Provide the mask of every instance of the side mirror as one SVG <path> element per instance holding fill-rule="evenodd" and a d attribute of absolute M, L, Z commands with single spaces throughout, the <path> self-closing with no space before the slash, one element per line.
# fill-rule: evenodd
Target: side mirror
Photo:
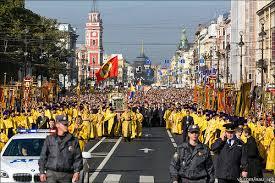
<path fill-rule="evenodd" d="M 92 157 L 91 153 L 87 152 L 82 152 L 82 157 L 85 159 L 91 159 Z"/>

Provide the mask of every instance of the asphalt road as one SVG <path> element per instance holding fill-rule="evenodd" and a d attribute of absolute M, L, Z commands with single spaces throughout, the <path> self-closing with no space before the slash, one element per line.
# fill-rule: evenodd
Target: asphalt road
<path fill-rule="evenodd" d="M 104 138 L 100 140 L 94 140 L 89 142 L 84 150 L 92 153 L 93 158 L 88 161 L 89 171 L 89 175 L 86 175 L 86 180 L 97 183 L 108 182 L 113 183 L 117 182 L 124 183 L 135 183 L 144 182 L 151 183 L 155 182 L 162 183 L 166 183 L 170 181 L 169 174 L 169 164 L 175 150 L 176 145 L 172 142 L 166 129 L 162 127 L 156 127 L 152 128 L 143 128 L 143 136 L 130 142 L 124 142 L 123 138 L 112 139 Z M 176 143 L 180 143 L 180 137 L 175 139 Z"/>
<path fill-rule="evenodd" d="M 177 146 L 182 143 L 182 136 L 172 134 L 163 127 L 155 127 L 153 128 L 143 128 L 143 133 L 142 138 L 135 139 L 130 142 L 124 142 L 123 138 L 112 139 L 103 137 L 102 139 L 89 141 L 84 150 L 92 153 L 92 159 L 87 160 L 87 164 L 89 173 L 86 174 L 84 182 L 95 183 L 170 183 L 169 170 L 169 164 Z M 265 173 L 264 175 L 266 182 L 271 182 L 269 178 L 273 177 L 273 175 L 269 173 Z"/>

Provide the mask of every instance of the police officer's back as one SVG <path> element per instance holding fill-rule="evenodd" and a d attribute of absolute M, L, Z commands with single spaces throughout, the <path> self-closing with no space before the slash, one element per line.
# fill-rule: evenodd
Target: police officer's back
<path fill-rule="evenodd" d="M 188 136 L 189 138 L 188 142 L 185 142 L 178 147 L 176 152 L 173 157 L 170 166 L 170 175 L 173 183 L 179 183 L 177 182 L 187 183 L 185 182 L 192 183 L 203 183 L 214 182 L 214 168 L 209 149 L 206 145 L 203 144 L 198 141 L 199 133 L 199 127 L 196 125 L 191 125 L 188 129 Z"/>
<path fill-rule="evenodd" d="M 68 121 L 65 115 L 57 115 L 56 118 L 56 133 L 50 135 L 46 137 L 41 153 L 39 163 L 40 179 L 42 183 L 46 181 L 51 183 L 62 182 L 73 182 L 78 181 L 80 176 L 80 172 L 83 168 L 83 163 L 81 151 L 79 145 L 78 140 L 68 132 Z"/>

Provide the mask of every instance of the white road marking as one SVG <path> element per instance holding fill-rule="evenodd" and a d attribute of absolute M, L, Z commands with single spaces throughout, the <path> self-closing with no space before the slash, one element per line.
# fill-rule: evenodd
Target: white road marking
<path fill-rule="evenodd" d="M 154 183 L 154 176 L 140 176 L 139 178 L 139 182 L 142 183 Z"/>
<path fill-rule="evenodd" d="M 88 152 L 90 153 L 100 145 L 100 143 L 102 143 L 105 139 L 107 137 L 103 137 L 100 141 L 95 144 Z"/>
<path fill-rule="evenodd" d="M 150 151 L 155 151 L 153 149 L 146 148 L 142 149 L 138 149 L 145 152 L 143 153 L 148 153 Z"/>
<path fill-rule="evenodd" d="M 119 183 L 119 181 L 121 177 L 121 175 L 119 174 L 108 174 L 103 183 Z"/>
<path fill-rule="evenodd" d="M 96 178 L 97 176 L 105 165 L 112 155 L 119 144 L 121 142 L 122 138 L 121 136 L 113 147 L 108 154 L 97 168 L 93 174 L 89 177 L 89 182 L 93 182 Z"/>
<path fill-rule="evenodd" d="M 168 130 L 167 129 L 168 135 L 171 139 L 172 137 L 172 135 L 170 131 Z"/>
<path fill-rule="evenodd" d="M 168 136 L 169 136 L 173 146 L 176 148 L 177 148 L 177 145 L 170 131 L 168 130 L 167 129 Z"/>

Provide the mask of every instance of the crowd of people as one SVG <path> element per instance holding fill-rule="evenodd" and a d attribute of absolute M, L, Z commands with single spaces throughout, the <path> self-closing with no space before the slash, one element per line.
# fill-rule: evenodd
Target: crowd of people
<path fill-rule="evenodd" d="M 91 139 L 100 138 L 104 136 L 111 137 L 123 136 L 126 142 L 136 138 L 142 137 L 142 127 L 162 126 L 173 133 L 178 135 L 182 135 L 184 143 L 188 138 L 188 128 L 192 125 L 198 125 L 200 129 L 199 141 L 206 145 L 210 148 L 218 139 L 222 137 L 226 129 L 223 124 L 232 123 L 236 128 L 236 135 L 244 144 L 249 142 L 248 137 L 242 132 L 248 129 L 250 136 L 254 138 L 262 161 L 266 163 L 264 168 L 275 171 L 275 151 L 274 122 L 274 118 L 263 118 L 260 116 L 250 116 L 247 118 L 233 116 L 220 112 L 201 109 L 192 103 L 193 93 L 191 89 L 151 89 L 146 92 L 137 92 L 133 98 L 129 99 L 127 91 L 122 91 L 124 98 L 124 107 L 123 111 L 116 111 L 110 102 L 107 92 L 96 91 L 92 94 L 74 95 L 61 97 L 57 103 L 37 103 L 30 109 L 23 112 L 12 110 L 5 110 L 0 117 L 1 138 L 0 145 L 0 150 L 9 139 L 16 133 L 18 129 L 55 128 L 55 117 L 58 115 L 66 115 L 69 122 L 68 126 L 69 132 L 79 139 L 81 150 L 83 150 L 86 143 Z"/>

